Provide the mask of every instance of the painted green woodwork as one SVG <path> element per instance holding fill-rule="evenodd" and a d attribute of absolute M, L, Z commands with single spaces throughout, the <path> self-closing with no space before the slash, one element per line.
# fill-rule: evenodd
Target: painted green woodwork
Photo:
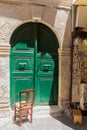
<path fill-rule="evenodd" d="M 29 49 L 29 47 L 26 48 L 27 44 L 25 43 L 20 43 L 22 42 L 18 43 L 14 46 L 16 47 L 13 47 L 11 54 L 11 88 L 10 86 L 11 92 L 11 101 L 12 107 L 13 105 L 16 99 L 17 102 L 18 100 L 18 95 L 20 91 L 25 89 L 34 88 L 34 81 L 33 83 L 34 77 L 34 49 Z"/>
<path fill-rule="evenodd" d="M 26 23 L 17 28 L 14 32 L 11 38 L 11 42 L 10 40 L 11 46 L 10 65 L 10 88 L 11 106 L 13 107 L 15 101 L 18 101 L 18 95 L 19 91 L 26 89 L 32 88 L 35 89 L 35 104 L 37 105 L 56 104 L 57 104 L 58 96 L 58 55 L 57 51 L 58 47 L 58 42 L 55 35 L 54 34 L 48 27 L 40 23 Z"/>

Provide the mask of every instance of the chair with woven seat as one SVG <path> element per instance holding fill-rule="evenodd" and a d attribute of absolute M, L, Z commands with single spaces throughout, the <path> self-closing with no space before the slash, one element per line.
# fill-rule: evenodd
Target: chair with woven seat
<path fill-rule="evenodd" d="M 20 121 L 20 127 L 22 124 L 22 117 L 28 117 L 30 114 L 30 123 L 32 123 L 32 116 L 33 112 L 34 98 L 34 90 L 32 89 L 28 89 L 30 90 L 24 90 L 19 92 L 19 102 L 15 103 L 14 110 L 14 122 L 16 119 L 16 117 L 19 117 Z"/>

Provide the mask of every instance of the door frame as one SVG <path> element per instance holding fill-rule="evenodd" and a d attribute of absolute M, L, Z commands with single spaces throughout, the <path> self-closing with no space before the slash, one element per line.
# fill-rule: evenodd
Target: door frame
<path fill-rule="evenodd" d="M 13 35 L 15 33 L 14 31 Z M 16 30 L 15 29 L 15 31 L 16 31 Z M 52 30 L 51 29 L 51 31 L 52 31 Z M 55 35 L 55 34 L 54 33 L 54 35 Z M 10 80 L 10 82 L 11 82 L 11 81 Z M 58 86 L 57 85 L 57 87 L 58 87 Z"/>

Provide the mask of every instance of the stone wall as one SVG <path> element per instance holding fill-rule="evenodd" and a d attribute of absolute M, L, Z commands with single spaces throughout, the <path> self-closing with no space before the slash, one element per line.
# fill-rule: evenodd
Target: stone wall
<path fill-rule="evenodd" d="M 63 109 L 70 106 L 70 102 L 71 90 L 71 49 L 60 49 L 58 50 L 59 56 L 59 96 L 58 100 L 59 106 L 63 108 Z"/>
<path fill-rule="evenodd" d="M 59 68 L 60 70 L 58 80 L 62 82 L 59 83 L 59 103 L 61 106 L 61 100 L 68 102 L 69 102 L 70 92 L 70 84 L 71 80 L 70 73 L 70 65 L 71 61 L 70 56 L 71 56 L 70 52 L 70 48 L 71 42 L 70 44 L 71 38 L 71 6 L 69 0 L 67 5 L 65 1 L 65 7 L 63 1 L 59 3 L 59 6 L 51 6 L 51 4 L 48 4 L 48 6 L 46 1 L 45 1 L 40 4 L 40 1 L 37 5 L 36 1 L 35 3 L 31 2 L 32 3 L 20 2 L 13 2 L 9 0 L 6 2 L 5 0 L 0 2 L 0 57 L 1 55 L 0 62 L 0 69 L 2 77 L 1 75 L 0 78 L 0 87 L 2 88 L 1 93 L 1 95 L 3 95 L 3 100 L 5 100 L 5 96 L 6 95 L 8 95 L 8 99 L 9 99 L 10 81 L 9 75 L 10 69 L 9 63 L 10 55 L 10 40 L 13 33 L 16 28 L 24 23 L 31 21 L 36 22 L 40 22 L 46 25 L 55 33 L 57 38 L 58 38 L 60 50 L 65 48 L 65 51 L 62 51 L 62 55 L 60 53 L 59 56 Z M 62 90 L 65 90 L 66 88 L 66 94 L 65 92 L 63 97 L 62 95 Z M 3 94 L 3 88 L 4 86 L 5 91 L 5 95 Z M 65 62 L 66 66 L 64 68 L 64 64 Z M 68 56 L 67 54 L 68 51 Z M 68 27 L 68 31 L 67 29 Z"/>
<path fill-rule="evenodd" d="M 4 117 L 8 116 L 9 113 L 8 113 L 10 109 L 9 110 L 10 102 L 9 94 L 10 90 L 9 92 L 10 87 L 9 89 L 10 84 L 9 86 L 10 82 L 9 84 L 10 77 L 9 73 L 10 75 L 9 64 L 9 52 L 10 46 L 6 45 L 5 45 L 1 43 L 0 48 L 0 117 L 6 116 Z"/>
<path fill-rule="evenodd" d="M 5 58 L 1 57 L 0 60 L 0 101 L 3 101 L 5 100 L 6 102 L 8 95 L 9 94 L 5 92 L 8 92 L 9 88 L 9 79 L 8 81 L 9 77 L 9 57 L 3 57 Z M 3 97 L 5 97 L 4 100 L 3 99 Z"/>

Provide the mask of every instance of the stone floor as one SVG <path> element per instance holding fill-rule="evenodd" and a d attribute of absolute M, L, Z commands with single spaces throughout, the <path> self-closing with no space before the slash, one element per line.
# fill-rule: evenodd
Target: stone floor
<path fill-rule="evenodd" d="M 33 119 L 33 123 L 32 124 L 26 120 L 23 121 L 22 127 L 21 128 L 18 124 L 18 120 L 16 123 L 12 120 L 11 120 L 4 125 L 3 124 L 0 128 L 0 130 L 12 130 L 10 129 L 15 130 L 29 130 L 27 129 L 34 130 L 87 130 L 87 117 L 84 117 L 83 119 L 83 123 L 82 125 L 76 124 L 74 124 L 72 119 L 68 118 L 67 116 L 63 114 L 64 115 L 59 115 L 59 116 L 55 118 L 51 116 L 46 117 L 42 118 Z"/>
<path fill-rule="evenodd" d="M 87 116 L 83 116 L 83 121 L 82 125 L 76 124 L 73 123 L 73 120 L 71 115 L 67 109 L 64 113 L 60 113 L 56 115 L 48 114 L 47 113 L 44 117 L 44 113 L 42 116 L 38 116 L 38 112 L 35 116 L 35 112 L 33 115 L 33 123 L 31 124 L 28 120 L 28 119 L 23 120 L 23 122 L 22 127 L 19 126 L 19 122 L 18 119 L 15 123 L 13 120 L 13 114 L 10 116 L 2 119 L 3 121 L 0 120 L 0 130 L 12 130 L 10 129 L 15 130 L 29 130 L 27 129 L 32 130 L 87 130 Z"/>

